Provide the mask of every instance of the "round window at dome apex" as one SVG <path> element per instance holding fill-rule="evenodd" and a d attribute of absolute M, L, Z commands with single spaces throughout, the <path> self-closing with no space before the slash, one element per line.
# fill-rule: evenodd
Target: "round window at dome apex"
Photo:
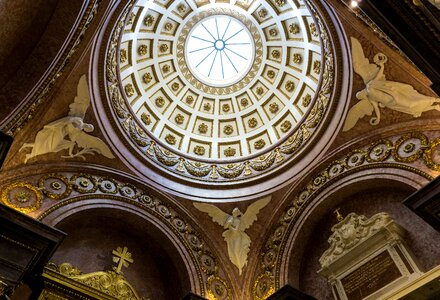
<path fill-rule="evenodd" d="M 230 16 L 224 15 L 216 15 L 202 20 L 194 26 L 187 39 L 185 47 L 185 53 L 187 62 L 190 70 L 196 78 L 206 84 L 218 87 L 231 85 L 243 78 L 249 71 L 253 63 L 255 51 L 254 43 L 251 34 L 244 24 L 238 20 Z"/>

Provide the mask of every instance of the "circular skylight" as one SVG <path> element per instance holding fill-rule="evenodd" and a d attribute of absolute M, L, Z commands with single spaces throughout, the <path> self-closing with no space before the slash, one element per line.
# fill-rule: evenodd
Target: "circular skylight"
<path fill-rule="evenodd" d="M 224 86 L 232 84 L 241 79 L 249 70 L 253 61 L 255 47 L 248 29 L 239 21 L 227 15 L 217 15 L 210 18 L 205 19 L 196 24 L 190 34 L 186 44 L 185 52 L 190 70 L 198 79 L 208 84 L 218 86 Z"/>

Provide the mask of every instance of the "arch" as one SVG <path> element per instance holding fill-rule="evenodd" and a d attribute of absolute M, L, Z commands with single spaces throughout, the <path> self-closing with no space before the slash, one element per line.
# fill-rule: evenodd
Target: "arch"
<path fill-rule="evenodd" d="M 184 263 L 184 268 L 188 278 L 191 291 L 202 296 L 214 295 L 221 300 L 232 296 L 230 279 L 221 264 L 216 250 L 211 247 L 211 243 L 184 208 L 167 195 L 147 185 L 131 174 L 100 166 L 86 165 L 72 162 L 68 165 L 64 166 L 53 164 L 22 166 L 16 169 L 6 171 L 0 182 L 0 186 L 10 190 L 16 188 L 21 188 L 25 184 L 30 187 L 29 192 L 31 196 L 26 205 L 33 205 L 29 215 L 55 226 L 79 213 L 99 209 L 112 209 L 141 219 L 157 232 L 161 232 L 162 238 L 166 237 L 170 246 L 180 257 L 180 261 Z M 34 194 L 39 196 L 39 205 L 34 205 Z M 8 198 L 2 200 L 14 205 Z"/>
<path fill-rule="evenodd" d="M 99 197 L 92 195 L 86 195 L 69 199 L 46 211 L 39 219 L 45 223 L 64 231 L 68 234 L 65 240 L 55 253 L 51 260 L 56 263 L 69 262 L 85 272 L 100 271 L 98 264 L 111 263 L 110 251 L 114 249 L 102 249 L 106 247 L 127 246 L 132 255 L 134 262 L 125 273 L 131 284 L 139 286 L 138 292 L 141 296 L 147 292 L 150 298 L 159 299 L 181 298 L 190 291 L 197 294 L 203 294 L 203 281 L 200 281 L 202 274 L 193 261 L 192 253 L 188 251 L 182 240 L 178 238 L 171 228 L 161 220 L 159 216 L 145 210 L 140 210 L 133 201 L 119 197 Z M 95 256 L 95 260 L 91 260 L 84 251 L 74 247 L 79 241 L 85 250 Z M 171 283 L 172 289 L 164 288 Z M 136 227 L 136 231 L 129 230 Z M 105 233 L 111 232 L 110 236 Z M 160 265 L 156 262 L 160 260 Z M 84 255 L 75 255 L 80 253 Z"/>

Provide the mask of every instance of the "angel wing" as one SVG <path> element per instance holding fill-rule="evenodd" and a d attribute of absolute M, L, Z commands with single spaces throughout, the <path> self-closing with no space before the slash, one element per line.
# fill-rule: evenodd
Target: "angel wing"
<path fill-rule="evenodd" d="M 69 105 L 70 110 L 68 115 L 74 117 L 79 117 L 83 119 L 84 119 L 85 115 L 90 103 L 90 99 L 87 82 L 86 75 L 82 75 L 78 83 L 77 90 L 77 95 L 74 100 L 74 102 Z"/>
<path fill-rule="evenodd" d="M 99 138 L 88 134 L 82 131 L 75 135 L 74 140 L 77 143 L 78 147 L 86 149 L 86 152 L 91 152 L 93 151 L 99 154 L 101 154 L 109 158 L 114 158 L 114 156 L 106 144 Z"/>
<path fill-rule="evenodd" d="M 375 64 L 370 64 L 369 60 L 365 56 L 361 45 L 359 41 L 351 36 L 352 53 L 353 67 L 355 72 L 361 76 L 365 84 L 369 82 L 375 77 L 379 70 L 379 67 Z"/>
<path fill-rule="evenodd" d="M 215 222 L 221 225 L 223 227 L 226 221 L 230 216 L 217 207 L 213 205 L 209 204 L 194 202 L 193 205 L 199 210 L 208 214 L 213 220 Z"/>
<path fill-rule="evenodd" d="M 347 131 L 354 127 L 358 120 L 362 118 L 366 115 L 370 116 L 375 108 L 373 106 L 368 99 L 362 99 L 349 110 L 343 129 L 343 131 Z"/>
<path fill-rule="evenodd" d="M 268 196 L 255 202 L 249 206 L 244 214 L 241 218 L 239 228 L 242 232 L 243 231 L 249 228 L 257 219 L 257 215 L 261 209 L 267 205 L 271 199 L 271 196 Z"/>

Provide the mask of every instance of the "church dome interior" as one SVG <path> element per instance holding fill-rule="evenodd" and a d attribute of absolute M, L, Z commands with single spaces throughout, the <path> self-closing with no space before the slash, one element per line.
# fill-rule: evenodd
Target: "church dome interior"
<path fill-rule="evenodd" d="M 160 299 L 258 300 L 269 299 L 437 299 L 440 295 L 440 151 L 440 4 L 433 0 L 408 1 L 334 0 L 79 0 L 25 1 L 0 2 L 0 41 L 0 229 L 0 297 L 7 299 Z"/>

